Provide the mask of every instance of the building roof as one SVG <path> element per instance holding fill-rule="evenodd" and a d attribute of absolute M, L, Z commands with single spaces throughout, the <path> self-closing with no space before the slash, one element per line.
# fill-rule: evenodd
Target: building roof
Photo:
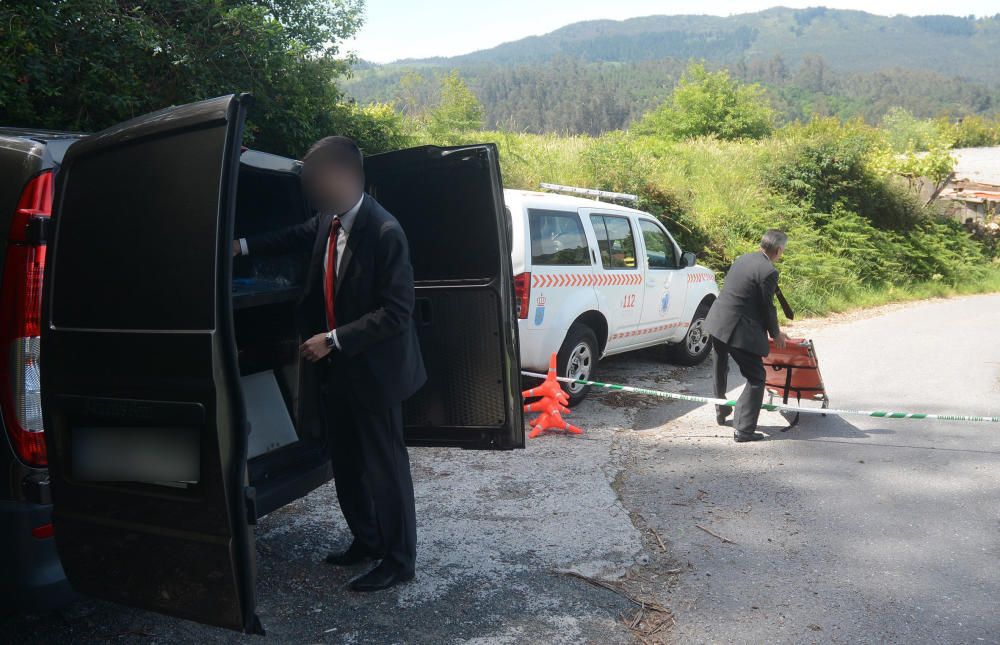
<path fill-rule="evenodd" d="M 1000 187 L 1000 146 L 994 147 L 964 148 L 952 150 L 952 154 L 956 161 L 954 181 L 965 181 L 973 183 Z"/>

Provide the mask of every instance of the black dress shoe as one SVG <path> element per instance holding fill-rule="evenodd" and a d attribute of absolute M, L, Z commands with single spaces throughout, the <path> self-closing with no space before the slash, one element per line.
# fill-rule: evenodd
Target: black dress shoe
<path fill-rule="evenodd" d="M 345 552 L 341 553 L 332 553 L 325 558 L 325 563 L 337 566 L 349 566 L 363 562 L 378 557 L 372 551 L 355 540 Z"/>
<path fill-rule="evenodd" d="M 733 410 L 733 408 L 728 406 L 716 406 L 716 417 L 718 425 L 726 425 L 726 420 Z"/>
<path fill-rule="evenodd" d="M 734 441 L 738 443 L 746 442 L 757 441 L 765 439 L 765 435 L 761 433 L 755 432 L 748 434 L 736 432 L 734 435 Z"/>
<path fill-rule="evenodd" d="M 352 581 L 349 587 L 355 592 L 372 592 L 386 589 L 414 578 L 414 572 L 401 570 L 396 564 L 383 560 L 380 564 L 364 575 Z"/>

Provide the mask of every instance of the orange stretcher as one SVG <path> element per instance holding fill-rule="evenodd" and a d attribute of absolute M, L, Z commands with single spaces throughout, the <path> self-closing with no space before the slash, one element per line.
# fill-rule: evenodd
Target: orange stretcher
<path fill-rule="evenodd" d="M 781 397 L 782 403 L 787 404 L 792 393 L 800 406 L 803 399 L 821 402 L 821 408 L 825 409 L 829 407 L 829 399 L 825 388 L 812 341 L 804 339 L 788 339 L 785 348 L 780 350 L 775 347 L 773 340 L 769 340 L 771 353 L 763 359 L 766 373 L 765 386 L 772 404 L 775 397 Z M 790 423 L 789 428 L 797 424 L 800 418 L 797 412 L 794 420 Z"/>

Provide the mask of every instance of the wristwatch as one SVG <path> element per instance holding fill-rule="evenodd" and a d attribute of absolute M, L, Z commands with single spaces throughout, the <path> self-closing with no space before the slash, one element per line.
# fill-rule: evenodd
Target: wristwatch
<path fill-rule="evenodd" d="M 334 341 L 334 331 L 332 330 L 325 334 L 326 344 L 329 349 L 337 349 Z"/>

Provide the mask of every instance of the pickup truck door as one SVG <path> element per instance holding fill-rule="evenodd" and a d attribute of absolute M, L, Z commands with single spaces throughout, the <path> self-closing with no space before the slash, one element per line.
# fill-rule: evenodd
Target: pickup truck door
<path fill-rule="evenodd" d="M 53 520 L 57 549 L 70 584 L 79 592 L 128 605 L 250 633 L 263 633 L 255 611 L 254 538 L 247 511 L 253 499 L 246 475 L 247 428 L 233 335 L 231 301 L 231 251 L 234 199 L 246 98 L 229 96 L 163 110 L 125 122 L 70 146 L 58 176 L 43 295 L 41 360 L 42 398 L 54 505 Z"/>
<path fill-rule="evenodd" d="M 416 301 L 414 316 L 429 381 L 404 407 L 405 434 L 408 445 L 453 446 L 480 449 L 524 448 L 523 414 L 520 393 L 520 363 L 510 250 L 509 224 L 504 205 L 497 150 L 492 144 L 447 148 L 428 146 L 375 155 L 366 158 L 367 191 L 398 219 L 408 238 L 415 279 Z"/>

